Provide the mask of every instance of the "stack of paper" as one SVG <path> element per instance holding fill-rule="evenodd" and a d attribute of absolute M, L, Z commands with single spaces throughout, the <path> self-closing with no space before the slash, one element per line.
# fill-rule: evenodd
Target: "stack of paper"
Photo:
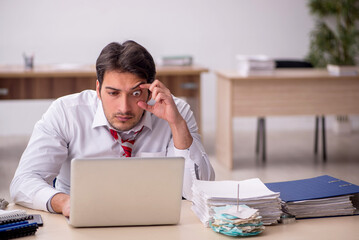
<path fill-rule="evenodd" d="M 249 207 L 245 205 L 236 206 L 228 205 L 224 207 L 217 207 L 213 208 L 215 213 L 214 217 L 214 221 L 210 223 L 211 228 L 216 232 L 231 236 L 253 236 L 258 234 L 262 232 L 265 228 L 258 213 L 258 210 Z"/>
<path fill-rule="evenodd" d="M 284 202 L 284 208 L 289 213 L 293 215 L 297 218 L 320 217 L 329 216 L 353 215 L 356 209 L 353 205 L 353 199 L 355 194 L 359 193 L 359 186 L 344 181 L 327 175 L 323 175 L 318 177 L 292 181 L 272 183 L 267 183 L 266 186 L 273 191 L 277 191 L 281 193 L 281 198 Z"/>
<path fill-rule="evenodd" d="M 352 215 L 354 214 L 355 209 L 350 199 L 350 194 L 345 196 L 337 197 L 320 199 L 288 202 L 286 205 L 286 210 L 297 218 L 320 217 L 329 216 Z"/>
<path fill-rule="evenodd" d="M 164 56 L 161 58 L 157 60 L 157 64 L 161 65 L 162 66 L 191 66 L 193 61 L 193 57 L 189 55 L 182 55 L 178 56 L 174 55 L 176 56 Z"/>
<path fill-rule="evenodd" d="M 339 76 L 354 76 L 358 75 L 359 70 L 359 66 L 341 66 L 328 64 L 327 67 L 327 69 L 330 75 Z"/>
<path fill-rule="evenodd" d="M 264 224 L 267 225 L 277 223 L 282 213 L 279 198 L 279 194 L 270 190 L 264 185 L 260 179 L 255 178 L 242 181 L 202 181 L 198 180 L 194 181 L 192 188 L 193 192 L 193 204 L 192 209 L 204 225 L 208 227 L 209 225 L 209 221 L 212 220 L 214 213 L 212 207 L 215 207 L 229 205 L 240 205 L 244 204 L 258 210 Z M 239 183 L 239 198 L 237 198 L 238 185 Z"/>
<path fill-rule="evenodd" d="M 275 61 L 272 59 L 264 55 L 254 55 L 250 56 L 242 55 L 237 55 L 238 69 L 239 74 L 244 75 L 242 76 L 255 75 L 264 75 L 271 74 L 273 70 L 274 68 L 275 70 Z"/>

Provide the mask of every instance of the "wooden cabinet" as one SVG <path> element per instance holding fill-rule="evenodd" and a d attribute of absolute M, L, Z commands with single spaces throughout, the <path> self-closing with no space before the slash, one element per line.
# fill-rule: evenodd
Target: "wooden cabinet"
<path fill-rule="evenodd" d="M 37 66 L 32 70 L 24 70 L 23 66 L 3 65 L 0 68 L 0 100 L 13 99 L 54 99 L 66 95 L 79 92 L 86 89 L 95 89 L 97 77 L 94 65 L 51 65 Z M 201 121 L 200 116 L 200 81 L 201 73 L 209 71 L 205 68 L 194 66 L 185 66 L 183 67 L 157 67 L 157 73 L 156 78 L 163 82 L 171 91 L 173 95 L 184 98 L 191 106 L 199 126 Z"/>

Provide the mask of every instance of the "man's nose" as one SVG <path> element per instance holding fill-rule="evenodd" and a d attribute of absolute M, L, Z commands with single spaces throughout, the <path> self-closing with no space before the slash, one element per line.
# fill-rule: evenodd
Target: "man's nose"
<path fill-rule="evenodd" d="M 131 112 L 131 104 L 129 96 L 127 94 L 123 94 L 119 99 L 118 106 L 119 113 L 120 111 L 123 114 L 128 114 L 126 113 Z"/>

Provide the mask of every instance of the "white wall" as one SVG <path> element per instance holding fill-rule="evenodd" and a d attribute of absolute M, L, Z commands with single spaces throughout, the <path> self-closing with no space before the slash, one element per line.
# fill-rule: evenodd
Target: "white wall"
<path fill-rule="evenodd" d="M 131 38 L 143 45 L 151 52 L 155 59 L 167 54 L 190 54 L 194 56 L 195 62 L 212 70 L 235 68 L 235 54 L 266 54 L 272 57 L 303 58 L 307 52 L 309 45 L 309 33 L 314 24 L 306 5 L 308 1 L 302 0 L 177 0 L 134 0 L 130 1 L 112 0 L 99 1 L 95 0 L 0 0 L 0 64 L 22 64 L 22 52 L 35 53 L 35 64 L 68 63 L 95 63 L 97 57 L 102 48 L 111 41 L 123 41 Z M 0 101 L 0 135 L 31 133 L 34 122 L 39 119 L 51 101 Z M 202 75 L 203 131 L 215 132 L 215 112 L 216 98 L 215 85 L 216 81 L 213 72 Z M 307 118 L 293 118 L 304 126 L 312 127 Z M 248 124 L 240 122 L 243 126 L 251 128 L 254 119 L 250 119 Z"/>

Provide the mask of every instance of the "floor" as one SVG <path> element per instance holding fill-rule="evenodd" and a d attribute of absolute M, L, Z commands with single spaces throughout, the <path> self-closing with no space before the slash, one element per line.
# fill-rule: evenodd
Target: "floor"
<path fill-rule="evenodd" d="M 214 135 L 208 134 L 204 135 L 204 145 L 206 149 L 216 173 L 216 180 L 242 180 L 250 178 L 259 178 L 264 182 L 282 181 L 313 177 L 325 174 L 327 174 L 353 183 L 359 185 L 359 131 L 349 134 L 339 135 L 327 130 L 327 139 L 328 159 L 326 163 L 322 163 L 321 155 L 315 156 L 313 153 L 313 131 L 287 131 L 267 131 L 267 160 L 264 164 L 256 157 L 254 148 L 255 138 L 255 133 L 250 131 L 235 132 L 234 137 L 234 169 L 230 171 L 222 166 L 216 159 L 213 149 L 215 149 Z M 0 137 L 0 198 L 10 199 L 8 188 L 17 166 L 22 153 L 28 142 L 29 136 L 12 136 L 10 137 Z"/>

